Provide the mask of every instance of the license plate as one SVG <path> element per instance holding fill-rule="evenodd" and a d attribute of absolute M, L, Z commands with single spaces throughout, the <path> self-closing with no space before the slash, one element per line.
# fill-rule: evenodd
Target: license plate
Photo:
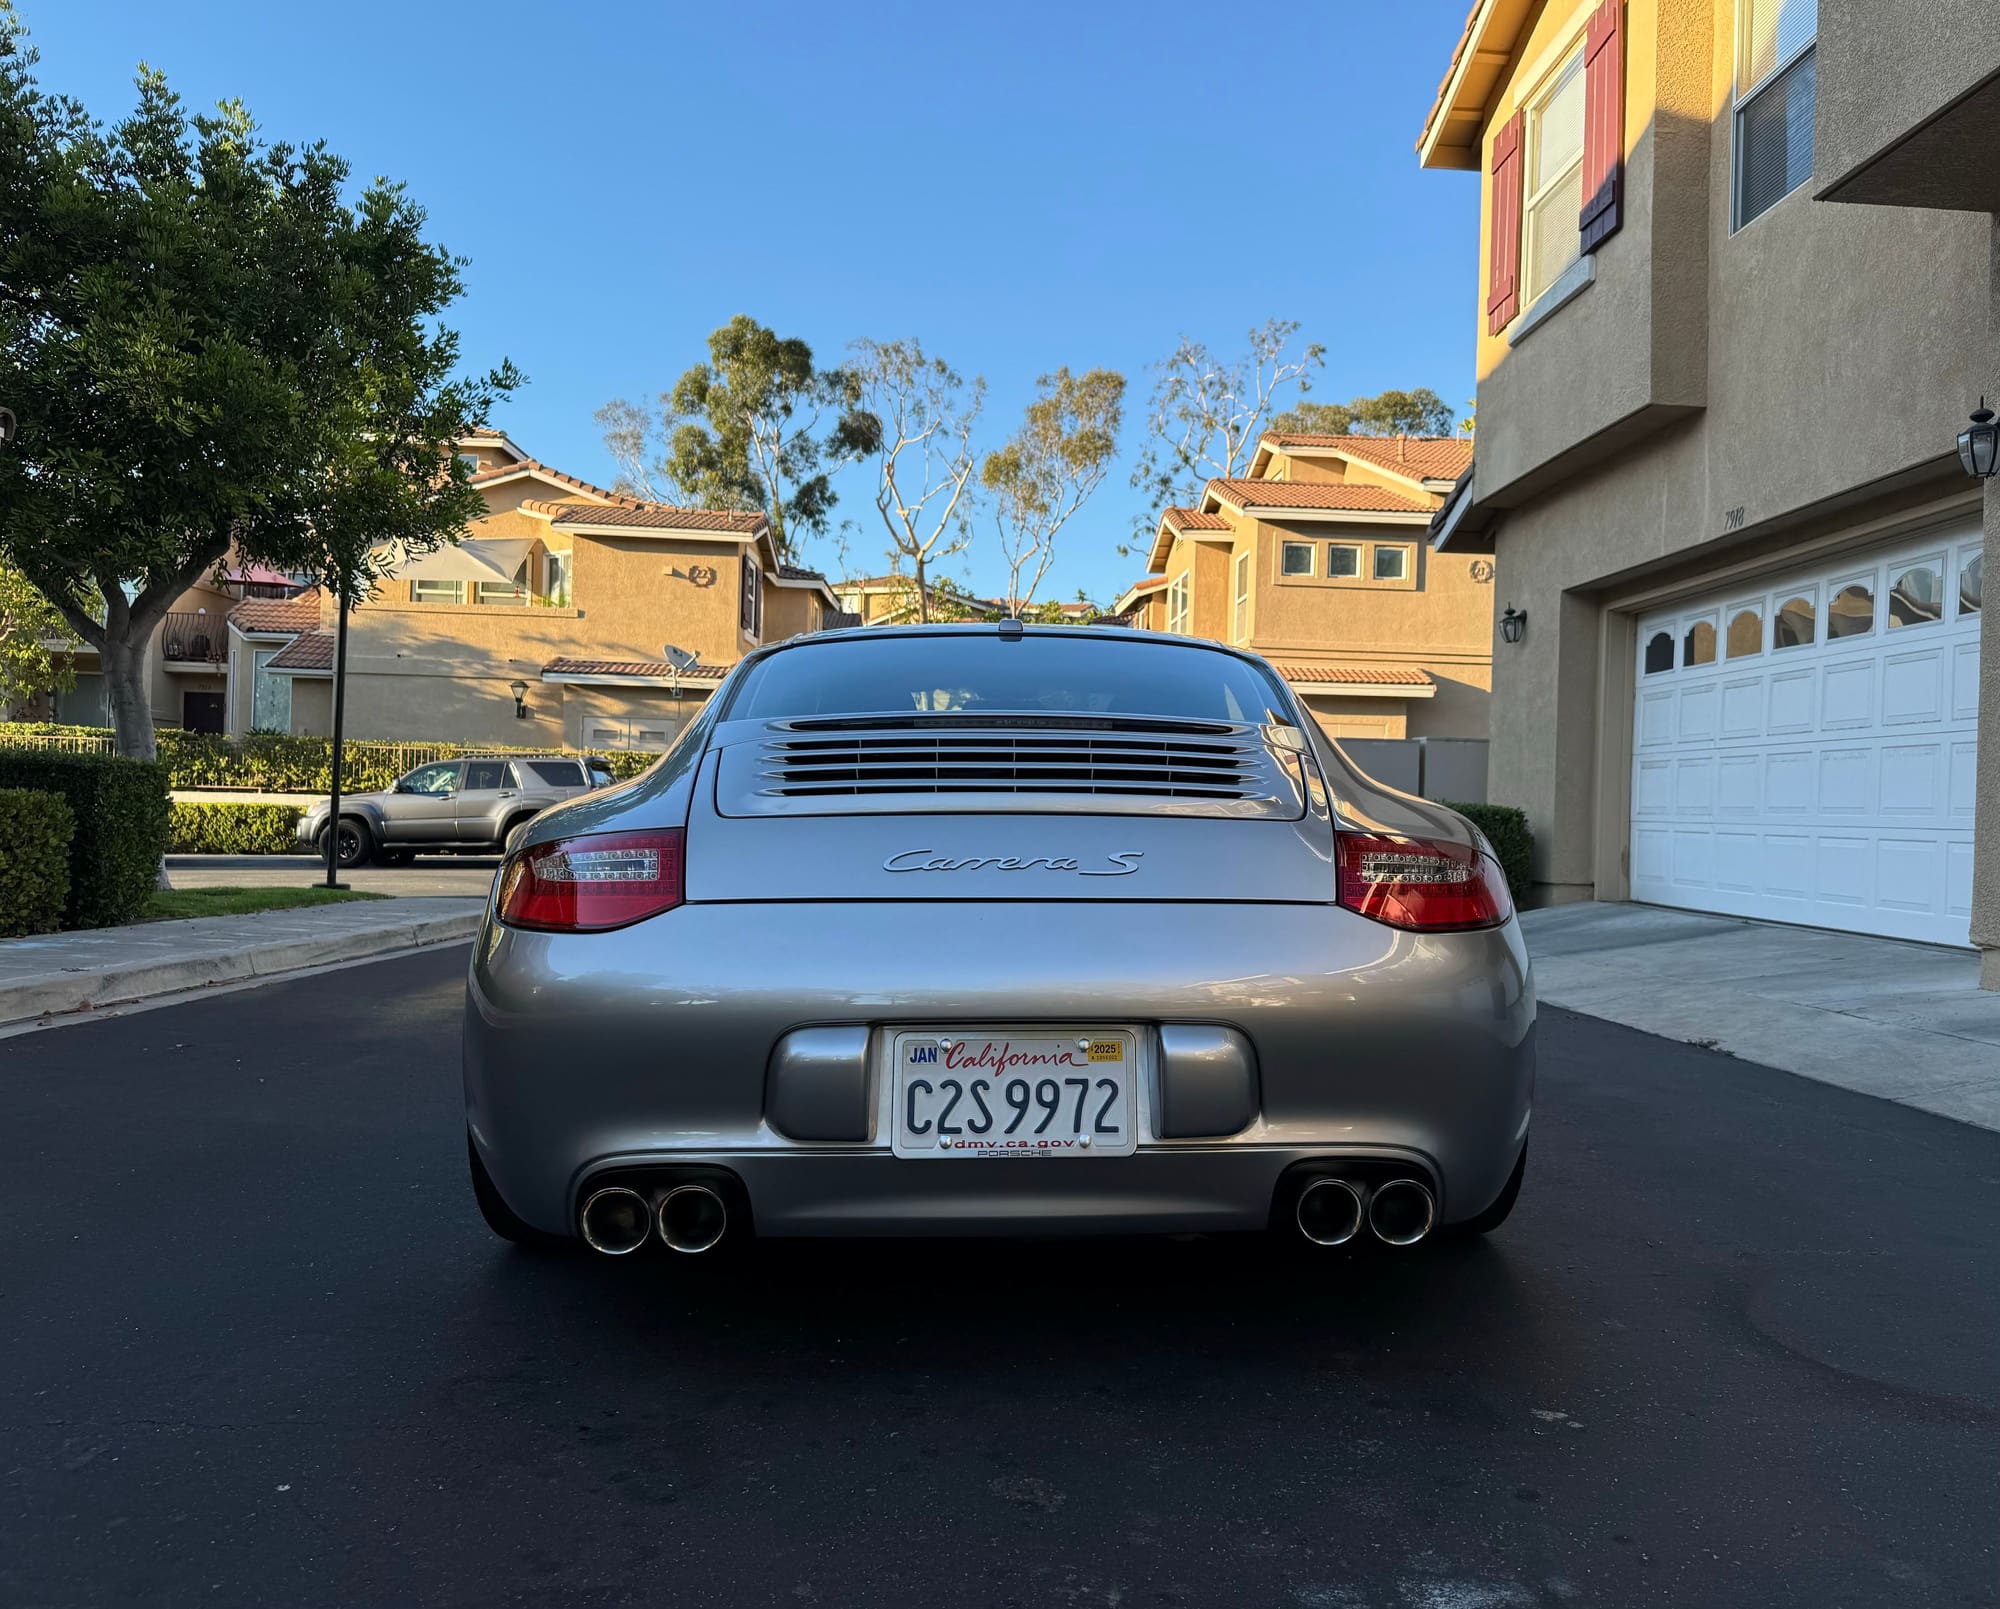
<path fill-rule="evenodd" d="M 1136 1147 L 1135 1113 L 1136 1045 L 1130 1032 L 1022 1035 L 906 1031 L 893 1039 L 894 1083 L 893 1153 L 905 1157 L 976 1158 L 1096 1157 L 1130 1155 Z"/>

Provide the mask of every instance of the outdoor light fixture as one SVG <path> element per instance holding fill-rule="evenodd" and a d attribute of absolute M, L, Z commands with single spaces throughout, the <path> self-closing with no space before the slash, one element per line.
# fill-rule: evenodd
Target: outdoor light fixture
<path fill-rule="evenodd" d="M 514 699 L 516 718 L 525 719 L 528 713 L 525 703 L 525 697 L 529 686 L 523 681 L 518 679 L 509 683 L 509 689 Z"/>
<path fill-rule="evenodd" d="M 1528 616 L 1526 610 L 1518 610 L 1510 603 L 1503 613 L 1500 620 L 1500 629 L 1503 639 L 1510 644 L 1518 644 L 1524 636 Z"/>
<path fill-rule="evenodd" d="M 11 410 L 0 406 L 0 447 L 11 445 L 19 431 L 16 417 Z"/>
<path fill-rule="evenodd" d="M 1978 408 L 1972 413 L 1970 426 L 1957 437 L 1959 458 L 1967 474 L 1980 479 L 1992 478 L 2000 466 L 2000 423 L 1996 423 L 1994 412 L 1986 407 L 1983 395 Z"/>

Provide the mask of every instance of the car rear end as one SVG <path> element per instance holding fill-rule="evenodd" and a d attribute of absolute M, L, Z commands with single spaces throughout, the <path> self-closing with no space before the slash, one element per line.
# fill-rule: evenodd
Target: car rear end
<path fill-rule="evenodd" d="M 1260 661 L 1209 645 L 1009 624 L 818 637 L 764 652 L 737 669 L 673 752 L 641 780 L 538 817 L 503 870 L 472 967 L 464 1047 L 469 1121 L 478 1168 L 525 1226 L 626 1251 L 657 1237 L 692 1251 L 726 1230 L 771 1235 L 1052 1233 L 1239 1230 L 1302 1222 L 1346 1240 L 1379 1204 L 1391 1238 L 1478 1216 L 1507 1186 L 1527 1140 L 1535 1016 L 1525 953 L 1491 854 L 1462 817 L 1374 786 L 1344 762 Z"/>

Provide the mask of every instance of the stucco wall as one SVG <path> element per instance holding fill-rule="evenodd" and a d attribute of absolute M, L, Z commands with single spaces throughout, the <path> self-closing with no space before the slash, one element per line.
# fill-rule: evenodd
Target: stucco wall
<path fill-rule="evenodd" d="M 1834 186 L 1908 136 L 1965 93 L 2000 71 L 2000 35 L 1989 0 L 1819 0 L 1815 188 Z M 1960 147 L 1957 154 L 1965 163 L 1989 164 L 1990 122 L 1978 131 L 1982 143 Z"/>

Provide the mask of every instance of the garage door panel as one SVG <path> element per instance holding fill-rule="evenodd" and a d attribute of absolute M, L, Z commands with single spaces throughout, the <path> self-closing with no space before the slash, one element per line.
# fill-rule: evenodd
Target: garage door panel
<path fill-rule="evenodd" d="M 1634 708 L 1632 892 L 1635 899 L 1936 942 L 1966 944 L 1970 902 L 1977 724 L 1978 614 L 1935 578 L 1978 546 L 1978 531 L 1967 529 L 1777 577 L 1758 597 L 1741 586 L 1641 621 Z M 1720 640 L 1689 630 L 1689 622 L 1727 621 Z"/>

